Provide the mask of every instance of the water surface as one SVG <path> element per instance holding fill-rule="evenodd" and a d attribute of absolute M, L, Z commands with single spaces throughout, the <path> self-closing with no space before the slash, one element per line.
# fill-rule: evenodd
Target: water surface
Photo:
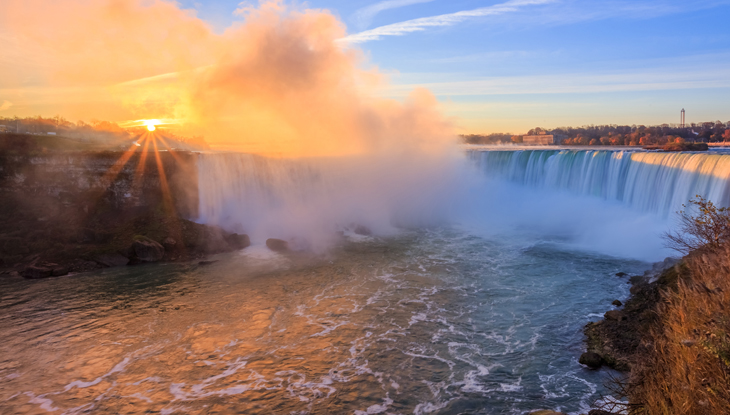
<path fill-rule="evenodd" d="M 260 246 L 220 257 L 213 265 L 177 264 L 126 267 L 82 275 L 36 281 L 0 279 L 0 412 L 5 413 L 379 413 L 438 413 L 521 414 L 529 410 L 546 408 L 578 413 L 604 392 L 605 372 L 590 371 L 576 362 L 583 349 L 582 326 L 611 308 L 611 300 L 628 297 L 628 285 L 614 274 L 619 271 L 641 272 L 648 264 L 571 251 L 551 242 L 487 240 L 450 227 L 406 233 L 386 239 L 361 238 L 347 243 L 325 258 L 273 255 Z"/>

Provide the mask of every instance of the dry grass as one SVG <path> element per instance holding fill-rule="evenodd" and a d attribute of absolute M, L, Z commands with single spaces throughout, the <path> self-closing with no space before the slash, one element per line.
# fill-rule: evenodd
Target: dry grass
<path fill-rule="evenodd" d="M 630 412 L 637 414 L 730 414 L 730 245 L 724 244 L 709 249 L 698 249 L 685 258 L 690 271 L 690 278 L 679 280 L 676 288 L 664 292 L 662 301 L 658 306 L 659 320 L 653 331 L 649 334 L 637 360 L 641 363 L 633 368 L 629 382 L 628 396 L 631 403 Z"/>

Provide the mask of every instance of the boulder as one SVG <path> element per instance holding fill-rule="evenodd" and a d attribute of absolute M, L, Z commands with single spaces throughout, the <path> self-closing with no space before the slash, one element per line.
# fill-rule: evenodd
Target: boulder
<path fill-rule="evenodd" d="M 623 272 L 619 272 L 615 274 L 618 277 L 624 277 L 628 275 L 627 273 Z"/>
<path fill-rule="evenodd" d="M 143 262 L 155 262 L 159 261 L 163 258 L 165 250 L 163 246 L 155 241 L 146 238 L 144 239 L 138 239 L 133 242 L 132 246 L 136 258 Z"/>
<path fill-rule="evenodd" d="M 612 302 L 612 305 L 619 307 L 620 307 L 624 304 L 619 300 L 617 299 Z"/>
<path fill-rule="evenodd" d="M 166 237 L 162 242 L 162 245 L 165 249 L 167 251 L 173 251 L 177 246 L 177 242 L 174 238 L 170 237 Z"/>
<path fill-rule="evenodd" d="M 233 233 L 225 237 L 226 242 L 234 249 L 243 249 L 251 245 L 249 236 L 245 234 L 241 234 Z"/>
<path fill-rule="evenodd" d="M 67 275 L 69 272 L 69 267 L 67 266 L 57 266 L 52 269 L 52 271 L 51 276 L 56 277 Z"/>
<path fill-rule="evenodd" d="M 359 235 L 368 236 L 372 235 L 372 231 L 370 229 L 363 225 L 356 225 L 354 229 L 354 233 Z"/>
<path fill-rule="evenodd" d="M 579 359 L 579 363 L 587 366 L 592 369 L 597 369 L 601 367 L 603 363 L 602 357 L 596 353 L 592 352 L 586 352 L 581 355 Z"/>
<path fill-rule="evenodd" d="M 621 311 L 619 310 L 610 310 L 605 313 L 604 316 L 605 320 L 621 321 L 626 319 L 626 315 Z"/>
<path fill-rule="evenodd" d="M 284 252 L 289 250 L 288 242 L 280 239 L 271 238 L 266 240 L 266 246 L 273 251 L 280 252 Z"/>
<path fill-rule="evenodd" d="M 130 261 L 127 257 L 117 253 L 110 254 L 104 254 L 97 256 L 94 260 L 98 263 L 107 267 L 116 267 L 123 266 L 127 265 Z"/>
<path fill-rule="evenodd" d="M 35 266 L 28 266 L 22 273 L 22 277 L 29 279 L 36 279 L 47 278 L 52 276 L 53 269 L 45 267 Z"/>

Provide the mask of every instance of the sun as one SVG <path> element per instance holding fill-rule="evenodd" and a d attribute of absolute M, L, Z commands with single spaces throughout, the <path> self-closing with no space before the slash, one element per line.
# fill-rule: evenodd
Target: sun
<path fill-rule="evenodd" d="M 148 131 L 152 132 L 156 130 L 156 125 L 157 125 L 161 124 L 160 120 L 154 119 L 150 119 L 146 120 L 143 120 L 144 125 L 147 127 Z"/>

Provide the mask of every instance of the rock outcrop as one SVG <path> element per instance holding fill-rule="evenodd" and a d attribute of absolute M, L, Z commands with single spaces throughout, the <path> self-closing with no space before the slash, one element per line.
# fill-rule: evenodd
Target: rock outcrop
<path fill-rule="evenodd" d="M 251 244 L 249 236 L 245 234 L 240 234 L 234 233 L 225 237 L 226 241 L 232 249 L 238 250 L 243 249 L 247 247 Z"/>
<path fill-rule="evenodd" d="M 675 259 L 668 258 L 661 262 L 657 263 L 642 276 L 633 276 L 629 281 L 633 284 L 630 290 L 632 295 L 623 305 L 623 310 L 610 310 L 605 313 L 604 319 L 587 324 L 583 330 L 586 335 L 587 351 L 581 358 L 589 353 L 599 356 L 603 364 L 620 371 L 627 371 L 631 369 L 632 362 L 637 352 L 642 345 L 642 335 L 654 324 L 656 317 L 655 309 L 660 300 L 662 292 L 675 286 L 677 282 L 687 271 L 686 266 L 682 263 Z"/>
<path fill-rule="evenodd" d="M 599 354 L 592 352 L 586 352 L 581 355 L 579 359 L 579 363 L 587 366 L 592 369 L 597 369 L 601 367 L 603 363 L 603 359 Z"/>
<path fill-rule="evenodd" d="M 51 268 L 32 265 L 26 268 L 22 273 L 22 277 L 29 279 L 36 279 L 47 278 L 52 276 L 53 269 Z"/>
<path fill-rule="evenodd" d="M 155 241 L 148 238 L 137 238 L 132 245 L 133 252 L 136 259 L 142 262 L 158 262 L 164 257 L 165 249 L 162 245 Z"/>
<path fill-rule="evenodd" d="M 129 258 L 117 253 L 110 254 L 104 254 L 98 255 L 95 259 L 96 262 L 104 266 L 109 267 L 116 267 L 128 265 L 130 261 Z"/>
<path fill-rule="evenodd" d="M 271 238 L 266 240 L 266 246 L 271 250 L 277 252 L 285 252 L 289 250 L 289 246 L 288 242 L 283 240 L 274 238 Z"/>

